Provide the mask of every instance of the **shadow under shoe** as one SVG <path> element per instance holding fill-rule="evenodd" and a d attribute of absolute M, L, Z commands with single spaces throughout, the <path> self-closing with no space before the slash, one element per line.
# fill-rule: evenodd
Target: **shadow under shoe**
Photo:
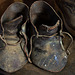
<path fill-rule="evenodd" d="M 25 49 L 27 50 L 26 46 L 26 42 L 27 40 L 22 37 L 19 33 L 22 29 L 22 26 L 25 24 L 26 25 L 25 21 L 26 22 L 28 19 L 28 15 L 29 9 L 28 11 L 28 6 L 23 3 L 19 2 L 14 2 L 16 3 L 11 4 L 4 13 L 1 18 L 1 24 L 3 29 L 3 33 L 4 32 L 2 37 L 4 38 L 2 39 L 5 43 L 6 44 L 4 49 L 0 50 L 0 68 L 5 71 L 8 72 L 14 72 L 20 69 L 27 63 L 27 59 L 25 54 L 24 53 L 24 49 Z"/>
<path fill-rule="evenodd" d="M 30 19 L 33 26 L 35 30 L 33 31 L 36 31 L 36 35 L 35 33 L 31 38 L 31 42 L 30 40 L 31 46 L 31 53 L 30 52 L 29 56 L 31 55 L 31 59 L 33 63 L 39 67 L 48 71 L 54 72 L 58 72 L 62 70 L 65 66 L 66 65 L 68 56 L 63 46 L 63 40 L 61 35 L 63 35 L 62 30 L 62 21 L 58 14 L 55 11 L 47 2 L 43 1 L 37 1 L 33 3 L 30 8 Z"/>

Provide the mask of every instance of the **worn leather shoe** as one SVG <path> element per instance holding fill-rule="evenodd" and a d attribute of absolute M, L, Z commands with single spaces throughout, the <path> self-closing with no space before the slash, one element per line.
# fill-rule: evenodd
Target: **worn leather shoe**
<path fill-rule="evenodd" d="M 31 38 L 31 42 L 30 40 L 31 46 L 31 51 L 29 55 L 30 56 L 31 54 L 31 59 L 33 63 L 34 64 L 43 69 L 49 71 L 54 72 L 58 72 L 62 70 L 65 66 L 66 65 L 68 56 L 66 50 L 63 45 L 63 41 L 62 37 L 65 33 L 62 32 L 62 20 L 53 8 L 53 7 L 46 2 L 44 1 L 36 1 L 31 5 L 30 10 L 30 20 L 34 28 L 34 30 L 33 28 L 34 32 L 36 32 Z"/>
<path fill-rule="evenodd" d="M 22 68 L 27 62 L 26 54 L 24 54 L 24 49 L 26 53 L 27 52 L 26 43 L 27 39 L 26 41 L 26 36 L 24 40 L 23 35 L 24 34 L 25 36 L 25 33 L 26 29 L 24 27 L 26 26 L 26 22 L 27 22 L 29 17 L 28 16 L 29 9 L 27 5 L 23 3 L 19 2 L 14 2 L 16 3 L 11 4 L 6 10 L 2 16 L 1 19 L 1 25 L 3 32 L 3 33 L 0 37 L 1 41 L 0 39 L 0 47 L 1 45 L 0 52 L 0 68 L 5 71 L 8 72 L 14 72 Z"/>

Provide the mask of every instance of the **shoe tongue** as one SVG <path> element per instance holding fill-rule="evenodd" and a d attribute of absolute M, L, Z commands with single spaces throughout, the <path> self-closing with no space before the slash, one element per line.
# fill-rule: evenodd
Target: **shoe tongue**
<path fill-rule="evenodd" d="M 16 32 L 18 25 L 20 25 L 22 22 L 23 16 L 22 15 L 10 21 L 5 23 L 4 26 L 4 31 L 9 33 L 13 33 Z"/>
<path fill-rule="evenodd" d="M 22 22 L 23 16 L 22 15 L 10 21 L 5 23 L 4 26 L 4 28 L 6 28 L 10 30 L 11 29 L 17 28 L 18 25 Z"/>
<path fill-rule="evenodd" d="M 52 25 L 49 26 L 44 24 L 41 25 L 41 27 L 46 29 L 49 30 L 55 29 L 55 28 L 59 26 L 60 22 L 59 24 L 60 21 L 58 20 L 55 25 L 50 26 Z"/>
<path fill-rule="evenodd" d="M 40 34 L 49 35 L 57 32 L 58 27 L 60 23 L 59 24 L 59 20 L 58 20 L 55 25 L 49 25 L 51 26 L 43 24 L 39 26 L 41 27 L 38 28 L 38 30 Z"/>

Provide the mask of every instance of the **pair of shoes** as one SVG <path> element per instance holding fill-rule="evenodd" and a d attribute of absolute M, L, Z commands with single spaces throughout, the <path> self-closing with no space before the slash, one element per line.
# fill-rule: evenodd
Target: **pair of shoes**
<path fill-rule="evenodd" d="M 66 32 L 62 32 L 62 27 L 63 23 L 61 18 L 60 17 L 53 8 L 53 7 L 46 2 L 44 1 L 35 1 L 31 6 L 29 12 L 29 7 L 25 4 L 20 2 L 16 2 L 12 4 L 8 7 L 4 13 L 1 18 L 1 25 L 3 34 L 1 35 L 0 36 L 0 68 L 7 72 L 14 72 L 20 69 L 29 61 L 31 64 L 31 62 L 37 66 L 45 70 L 53 72 L 58 72 L 62 70 L 65 66 L 67 62 L 68 54 L 68 50 L 71 45 L 71 43 L 67 49 L 64 48 L 63 43 L 63 39 L 65 36 L 65 34 L 69 36 L 73 42 L 72 36 L 68 33 Z M 30 48 L 31 46 L 30 52 L 28 52 L 27 43 L 28 36 L 26 34 L 27 29 L 26 29 L 28 20 L 29 21 L 30 21 L 32 25 L 31 29 L 32 35 L 30 39 Z"/>
<path fill-rule="evenodd" d="M 75 36 L 75 0 L 56 0 L 56 3 L 60 9 L 60 10 L 57 11 L 61 12 L 62 18 L 64 22 L 64 24 L 66 28 L 72 35 L 73 36 Z"/>

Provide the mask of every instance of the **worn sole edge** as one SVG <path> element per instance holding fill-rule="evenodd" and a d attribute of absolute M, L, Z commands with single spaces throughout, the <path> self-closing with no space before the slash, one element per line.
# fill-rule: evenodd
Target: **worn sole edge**
<path fill-rule="evenodd" d="M 49 72 L 53 72 L 57 73 L 61 71 L 65 68 L 65 66 L 58 71 L 53 71 L 45 69 L 39 66 L 32 61 L 33 64 L 37 67 L 41 69 Z M 67 62 L 66 61 L 66 63 L 67 63 Z"/>

